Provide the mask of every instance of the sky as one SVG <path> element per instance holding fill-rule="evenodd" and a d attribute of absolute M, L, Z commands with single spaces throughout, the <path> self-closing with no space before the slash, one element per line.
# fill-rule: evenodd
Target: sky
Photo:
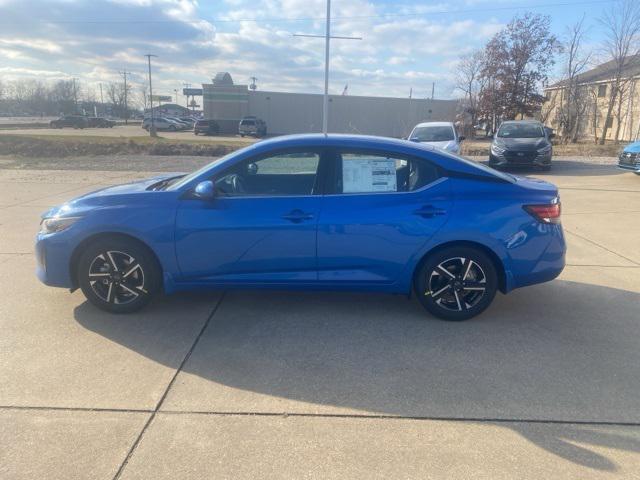
<path fill-rule="evenodd" d="M 156 54 L 153 63 L 154 94 L 173 95 L 187 84 L 197 87 L 209 82 L 217 72 L 228 71 L 236 83 L 250 83 L 250 77 L 255 77 L 260 90 L 321 93 L 323 89 L 324 39 L 293 37 L 295 33 L 324 35 L 326 0 L 0 0 L 0 81 L 27 78 L 46 80 L 77 78 L 85 90 L 96 92 L 99 84 L 121 81 L 120 71 L 128 71 L 135 90 L 147 81 L 146 53 Z M 528 11 L 551 15 L 553 32 L 562 38 L 568 25 L 585 16 L 589 42 L 596 46 L 600 39 L 596 19 L 617 0 L 413 0 L 332 0 L 332 35 L 363 37 L 362 40 L 333 40 L 331 44 L 330 94 L 340 94 L 347 84 L 349 95 L 408 96 L 411 89 L 415 98 L 429 97 L 435 82 L 435 98 L 454 98 L 460 96 L 454 85 L 455 67 L 460 56 L 481 47 L 515 15 Z M 178 102 L 185 103 L 179 93 Z"/>

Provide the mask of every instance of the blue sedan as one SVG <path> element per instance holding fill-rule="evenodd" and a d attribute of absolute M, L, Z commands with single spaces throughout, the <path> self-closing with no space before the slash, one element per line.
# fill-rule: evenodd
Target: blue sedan
<path fill-rule="evenodd" d="M 38 277 L 47 285 L 72 289 L 81 288 L 88 300 L 102 309 L 117 313 L 132 312 L 147 304 L 155 294 L 206 288 L 217 289 L 239 288 L 370 291 L 410 295 L 413 291 L 425 309 L 445 320 L 466 320 L 488 308 L 496 293 L 555 279 L 564 268 L 566 247 L 560 222 L 560 204 L 557 187 L 547 182 L 505 174 L 427 145 L 378 137 L 335 135 L 300 135 L 275 138 L 241 149 L 188 175 L 168 175 L 99 190 L 70 201 L 44 214 L 36 245 Z"/>

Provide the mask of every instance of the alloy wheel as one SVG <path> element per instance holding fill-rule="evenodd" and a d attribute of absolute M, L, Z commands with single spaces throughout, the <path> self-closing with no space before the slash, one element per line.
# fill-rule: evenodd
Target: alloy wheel
<path fill-rule="evenodd" d="M 98 254 L 92 261 L 89 268 L 88 276 L 89 284 L 94 293 L 102 300 L 107 303 L 119 305 L 127 304 L 148 293 L 145 287 L 145 278 L 144 271 L 140 263 L 131 255 L 121 251 L 110 250 Z"/>
<path fill-rule="evenodd" d="M 457 312 L 469 310 L 478 304 L 484 296 L 487 289 L 487 276 L 479 264 L 469 258 L 455 257 L 444 260 L 440 263 L 430 272 L 426 282 L 425 296 L 430 296 L 437 305 L 445 310 Z"/>

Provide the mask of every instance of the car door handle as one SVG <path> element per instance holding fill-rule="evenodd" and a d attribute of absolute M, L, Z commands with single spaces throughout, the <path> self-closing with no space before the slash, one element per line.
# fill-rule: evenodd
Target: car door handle
<path fill-rule="evenodd" d="M 427 218 L 431 218 L 435 216 L 445 215 L 446 211 L 442 209 L 437 208 L 431 205 L 426 205 L 413 212 L 415 214 Z"/>
<path fill-rule="evenodd" d="M 294 223 L 299 223 L 305 220 L 310 220 L 314 218 L 312 214 L 306 213 L 300 210 L 294 210 L 286 214 L 281 217 Z"/>

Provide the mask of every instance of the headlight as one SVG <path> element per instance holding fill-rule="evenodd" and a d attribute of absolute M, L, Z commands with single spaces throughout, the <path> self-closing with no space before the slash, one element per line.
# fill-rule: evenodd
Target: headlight
<path fill-rule="evenodd" d="M 492 144 L 491 147 L 491 152 L 496 155 L 500 155 L 504 153 L 505 152 L 505 148 L 502 148 L 504 147 L 498 145 Z"/>
<path fill-rule="evenodd" d="M 546 146 L 541 148 L 537 150 L 538 154 L 547 154 L 551 152 L 552 148 L 551 144 Z"/>
<path fill-rule="evenodd" d="M 54 233 L 62 231 L 66 229 L 76 222 L 80 217 L 50 217 L 42 219 L 41 224 L 40 233 L 48 234 Z"/>

